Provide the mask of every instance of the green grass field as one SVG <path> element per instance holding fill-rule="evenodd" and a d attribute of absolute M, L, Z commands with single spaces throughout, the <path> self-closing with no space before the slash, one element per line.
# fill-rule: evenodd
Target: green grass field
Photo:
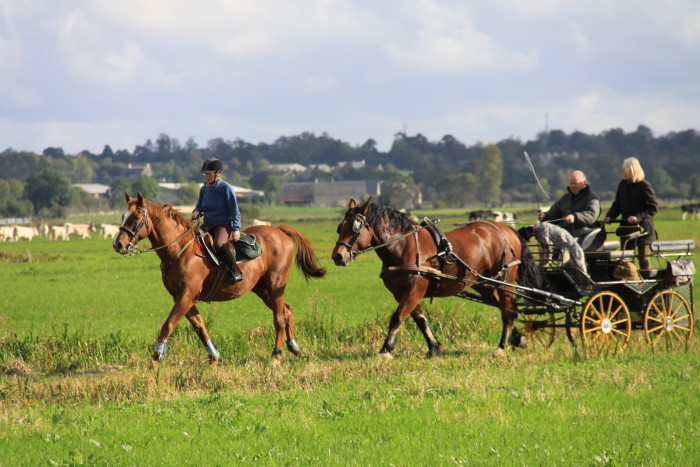
<path fill-rule="evenodd" d="M 232 302 L 205 304 L 199 306 L 224 359 L 218 369 L 207 366 L 204 349 L 184 321 L 169 342 L 171 350 L 157 371 L 149 366 L 153 341 L 172 303 L 160 280 L 159 260 L 151 253 L 125 259 L 112 251 L 110 240 L 51 242 L 44 240 L 0 244 L 0 425 L 0 465 L 54 464 L 63 465 L 142 465 L 152 461 L 167 465 L 226 465 L 244 463 L 289 464 L 398 465 L 536 465 L 694 465 L 700 457 L 700 400 L 700 336 L 694 334 L 687 349 L 670 352 L 651 350 L 638 330 L 623 354 L 599 356 L 573 349 L 561 332 L 552 347 L 509 352 L 501 358 L 493 355 L 500 331 L 500 316 L 495 309 L 457 299 L 444 299 L 425 304 L 430 323 L 445 352 L 439 358 L 425 359 L 425 341 L 410 321 L 400 331 L 394 360 L 377 357 L 395 303 L 378 278 L 381 265 L 374 253 L 364 255 L 347 268 L 336 268 L 330 259 L 341 210 L 278 211 L 268 216 L 277 223 L 289 223 L 308 236 L 329 275 L 307 285 L 297 271 L 292 272 L 286 298 L 293 306 L 301 358 L 287 353 L 281 366 L 269 365 L 273 341 L 272 313 L 252 294 Z M 656 226 L 662 239 L 698 239 L 698 221 L 681 221 L 677 209 L 660 212 Z M 464 210 L 416 214 L 440 219 L 444 230 L 465 219 Z"/>

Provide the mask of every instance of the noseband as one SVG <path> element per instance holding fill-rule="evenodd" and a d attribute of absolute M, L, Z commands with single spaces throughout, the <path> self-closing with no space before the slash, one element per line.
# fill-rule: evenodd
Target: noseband
<path fill-rule="evenodd" d="M 134 241 L 138 233 L 145 224 L 147 227 L 148 219 L 148 212 L 146 208 L 142 207 L 137 207 L 137 210 L 140 210 L 144 212 L 144 215 L 136 227 L 133 231 L 123 225 L 119 227 L 119 231 L 125 232 L 130 236 L 129 241 L 127 245 L 127 250 L 130 254 L 135 247 Z"/>

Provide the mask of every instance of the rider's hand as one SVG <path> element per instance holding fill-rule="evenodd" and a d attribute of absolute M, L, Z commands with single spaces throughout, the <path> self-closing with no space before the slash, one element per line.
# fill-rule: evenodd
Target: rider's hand
<path fill-rule="evenodd" d="M 564 217 L 564 221 L 569 224 L 573 224 L 575 220 L 575 218 L 573 214 L 570 214 Z"/>
<path fill-rule="evenodd" d="M 537 216 L 537 217 L 539 221 L 543 221 L 545 216 L 545 213 L 543 212 L 539 212 Z"/>
<path fill-rule="evenodd" d="M 630 224 L 635 225 L 639 223 L 639 219 L 635 216 L 630 216 L 627 218 L 627 222 Z"/>
<path fill-rule="evenodd" d="M 609 217 L 605 217 L 604 219 L 604 223 L 606 224 L 610 224 L 611 222 L 611 218 Z"/>
<path fill-rule="evenodd" d="M 240 237 L 241 235 L 239 230 L 234 230 L 230 236 L 230 240 L 231 240 L 234 242 L 236 242 L 240 240 Z"/>
<path fill-rule="evenodd" d="M 192 217 L 191 215 L 192 220 L 195 220 L 199 218 L 200 216 L 200 212 L 196 210 L 192 212 Z"/>

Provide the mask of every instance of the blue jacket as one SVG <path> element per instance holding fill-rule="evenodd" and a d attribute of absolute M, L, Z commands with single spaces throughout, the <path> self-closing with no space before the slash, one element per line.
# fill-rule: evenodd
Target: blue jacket
<path fill-rule="evenodd" d="M 203 185 L 200 190 L 199 197 L 195 210 L 199 211 L 204 217 L 204 226 L 211 228 L 217 227 L 223 225 L 231 225 L 234 230 L 241 230 L 241 218 L 239 209 L 237 203 L 236 195 L 232 185 L 220 179 L 213 186 Z"/>

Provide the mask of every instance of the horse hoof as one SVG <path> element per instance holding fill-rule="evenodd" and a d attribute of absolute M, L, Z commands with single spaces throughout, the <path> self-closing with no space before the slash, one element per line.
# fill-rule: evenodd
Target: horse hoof
<path fill-rule="evenodd" d="M 391 353 L 389 352 L 380 352 L 379 355 L 380 359 L 389 360 L 391 360 L 393 357 Z"/>
<path fill-rule="evenodd" d="M 295 339 L 291 338 L 293 339 L 289 339 L 286 343 L 288 350 L 296 356 L 299 356 L 301 352 L 300 348 L 298 344 Z"/>
<path fill-rule="evenodd" d="M 159 360 L 157 359 L 152 359 L 151 361 L 152 369 L 157 370 L 159 366 Z"/>
<path fill-rule="evenodd" d="M 520 337 L 520 341 L 518 345 L 519 348 L 523 349 L 527 349 L 528 347 L 528 339 L 525 335 L 521 335 Z"/>
<path fill-rule="evenodd" d="M 505 356 L 505 352 L 504 349 L 499 347 L 495 350 L 493 355 L 496 357 L 503 357 Z"/>
<path fill-rule="evenodd" d="M 210 362 L 209 362 L 211 367 L 218 367 L 219 363 L 219 360 L 213 359 L 210 358 Z"/>
<path fill-rule="evenodd" d="M 280 366 L 281 362 L 281 358 L 274 356 L 270 358 L 270 364 L 272 367 L 276 367 Z"/>
<path fill-rule="evenodd" d="M 430 347 L 428 352 L 427 354 L 427 358 L 432 358 L 440 355 L 441 353 L 441 349 L 439 344 Z"/>

